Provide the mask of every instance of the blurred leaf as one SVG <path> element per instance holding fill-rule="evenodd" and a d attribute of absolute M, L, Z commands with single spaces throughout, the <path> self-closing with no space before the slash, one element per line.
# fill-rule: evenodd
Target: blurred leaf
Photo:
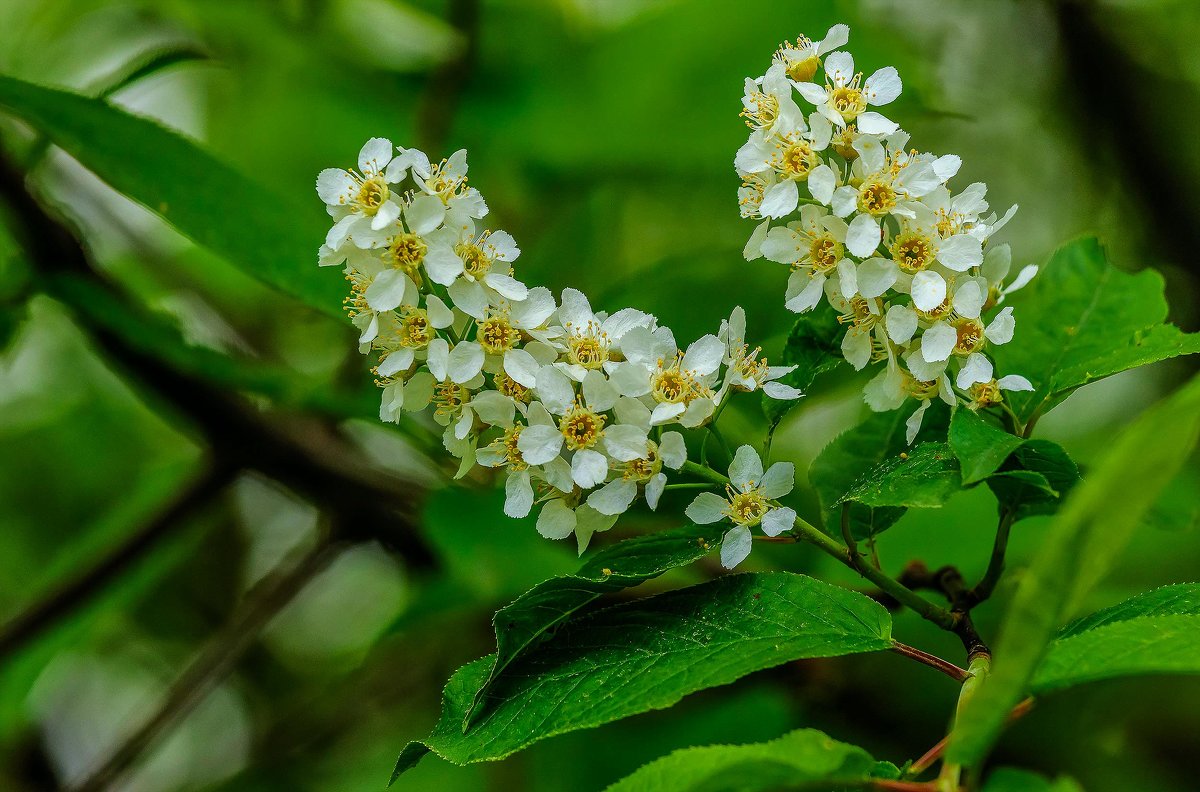
<path fill-rule="evenodd" d="M 1052 642 L 1031 681 L 1031 690 L 1037 694 L 1063 689 L 1077 684 L 1130 675 L 1177 673 L 1200 674 L 1200 614 L 1147 616 L 1113 622 Z"/>
<path fill-rule="evenodd" d="M 1083 792 L 1082 787 L 1071 778 L 1061 777 L 1052 781 L 1032 772 L 1013 768 L 1001 767 L 991 773 L 983 787 L 983 792 Z"/>
<path fill-rule="evenodd" d="M 962 472 L 962 482 L 964 486 L 983 480 L 998 469 L 1011 453 L 1021 446 L 1024 440 L 989 423 L 974 410 L 960 409 L 955 411 L 950 423 L 948 442 L 954 454 L 959 460 Z"/>
<path fill-rule="evenodd" d="M 952 495 L 962 488 L 958 461 L 947 444 L 928 442 L 916 446 L 910 451 L 888 459 L 862 474 L 859 481 L 834 504 L 856 502 L 875 507 L 939 507 Z"/>
<path fill-rule="evenodd" d="M 1079 606 L 1083 597 L 1110 568 L 1144 514 L 1191 453 L 1200 429 L 1200 377 L 1196 377 L 1178 392 L 1146 412 L 1120 435 L 1088 476 L 1073 492 L 1049 529 L 1046 540 L 1020 582 L 1004 620 L 995 650 L 993 673 L 966 704 L 955 728 L 947 756 L 950 762 L 973 765 L 983 758 L 997 737 L 1011 708 L 1020 700 L 1054 632 Z"/>
<path fill-rule="evenodd" d="M 1078 387 L 1125 370 L 1173 357 L 1200 351 L 1200 334 L 1185 334 L 1173 325 L 1164 324 L 1168 311 L 1162 276 L 1152 269 L 1129 275 L 1111 264 L 1100 241 L 1086 237 L 1059 248 L 1031 284 L 1009 300 L 1018 318 L 1015 342 L 994 348 L 998 371 L 1024 375 L 1036 386 L 1033 393 L 1015 392 L 1008 395 L 1012 408 L 1024 423 L 1046 412 Z"/>
<path fill-rule="evenodd" d="M 811 729 L 798 729 L 769 742 L 739 745 L 715 745 L 681 749 L 644 766 L 631 775 L 608 787 L 606 792 L 676 792 L 736 790 L 743 792 L 762 790 L 820 788 L 826 789 L 843 785 L 856 786 L 870 779 L 876 763 L 863 748 L 834 740 L 822 732 Z"/>
<path fill-rule="evenodd" d="M 1012 511 L 1015 522 L 1033 516 L 1055 513 L 1065 496 L 1074 488 L 1080 477 L 1077 465 L 1058 444 L 1048 440 L 1035 439 L 1024 442 L 997 471 L 987 478 L 987 484 L 997 498 L 1002 508 Z"/>
<path fill-rule="evenodd" d="M 488 656 L 462 667 L 445 687 L 441 718 L 426 741 L 409 743 L 400 755 L 393 778 L 409 769 L 429 750 L 457 764 L 498 759 L 555 734 L 592 727 L 641 712 L 671 706 L 688 693 L 732 682 L 751 672 L 803 658 L 826 657 L 888 649 L 892 624 L 886 609 L 866 596 L 790 572 L 727 575 L 708 583 L 605 609 L 565 624 L 555 636 L 517 661 L 492 689 L 490 705 L 477 724 L 464 734 L 461 725 L 478 689 L 487 679 L 495 658 Z"/>
<path fill-rule="evenodd" d="M 834 369 L 844 360 L 839 346 L 846 329 L 838 322 L 838 314 L 827 301 L 822 301 L 820 305 L 809 312 L 800 315 L 789 333 L 781 358 L 783 365 L 796 365 L 796 369 L 780 380 L 785 383 L 800 390 L 807 392 L 818 375 Z M 775 426 L 796 402 L 770 399 L 764 396 L 764 410 L 771 426 Z"/>
<path fill-rule="evenodd" d="M 1118 622 L 1142 617 L 1168 615 L 1200 615 L 1200 584 L 1189 583 L 1164 586 L 1135 596 L 1115 605 L 1076 620 L 1059 632 L 1058 639 L 1064 639 L 1100 627 Z"/>
<path fill-rule="evenodd" d="M 638 585 L 670 569 L 688 564 L 706 555 L 719 544 L 724 529 L 719 526 L 686 526 L 625 540 L 596 553 L 575 574 L 548 579 L 523 594 L 514 602 L 498 611 L 493 618 L 497 641 L 497 651 L 495 663 L 487 679 L 476 695 L 463 727 L 477 718 L 484 698 L 503 671 L 517 658 L 532 648 L 553 629 L 579 610 L 606 593 Z"/>
<path fill-rule="evenodd" d="M 104 101 L 0 76 L 0 105 L 29 123 L 118 191 L 155 212 L 189 238 L 219 254 L 267 284 L 302 301 L 324 313 L 342 318 L 341 305 L 345 290 L 338 272 L 318 269 L 315 249 L 325 237 L 324 216 L 311 201 L 307 206 L 292 195 L 278 195 L 226 165 L 188 139 L 153 122 L 118 109 Z"/>
<path fill-rule="evenodd" d="M 835 507 L 865 471 L 908 448 L 905 422 L 908 416 L 903 409 L 884 413 L 872 413 L 863 423 L 844 432 L 823 449 L 809 469 L 809 479 L 820 499 L 825 525 L 831 528 L 839 524 L 841 511 Z M 853 536 L 860 539 L 880 533 L 893 525 L 904 513 L 905 509 L 892 507 L 873 508 L 859 503 L 851 503 L 850 518 Z M 932 439 L 944 433 L 946 428 L 946 412 L 935 405 L 926 414 L 918 439 Z"/>

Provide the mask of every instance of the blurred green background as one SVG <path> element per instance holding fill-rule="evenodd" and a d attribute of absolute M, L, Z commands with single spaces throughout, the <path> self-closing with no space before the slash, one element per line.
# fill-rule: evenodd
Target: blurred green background
<path fill-rule="evenodd" d="M 397 430 L 372 420 L 376 394 L 350 328 L 272 291 L 184 238 L 2 114 L 0 145 L 43 197 L 83 230 L 98 296 L 75 304 L 42 293 L 40 274 L 6 231 L 0 240 L 0 619 L 9 620 L 80 586 L 65 608 L 8 624 L 0 642 L 0 790 L 42 790 L 80 780 L 181 693 L 176 678 L 189 663 L 206 693 L 193 710 L 144 736 L 118 789 L 350 790 L 383 788 L 402 743 L 423 734 L 436 718 L 441 685 L 458 666 L 491 650 L 490 614 L 533 583 L 576 566 L 574 548 L 538 538 L 530 523 L 504 519 L 490 481 L 452 487 L 422 425 Z M 598 308 L 643 307 L 686 339 L 711 331 L 736 303 L 749 308 L 751 334 L 776 354 L 789 327 L 782 267 L 740 258 L 752 224 L 737 216 L 732 156 L 747 134 L 738 116 L 742 78 L 763 73 L 777 44 L 845 20 L 860 68 L 899 67 L 906 91 L 890 112 L 924 149 L 964 156 L 957 186 L 985 180 L 994 206 L 1022 205 L 1005 234 L 1019 264 L 1042 260 L 1060 241 L 1095 230 L 1120 266 L 1162 270 L 1178 325 L 1196 330 L 1200 93 L 1200 6 L 1188 0 L 1081 2 L 538 0 L 144 0 L 5 0 L 0 5 L 0 73 L 101 96 L 185 132 L 269 188 L 308 203 L 298 230 L 321 223 L 313 182 L 319 168 L 349 165 L 369 135 L 443 155 L 465 146 L 493 226 L 511 230 L 524 251 L 517 268 L 525 282 L 584 289 Z M 810 725 L 900 764 L 942 737 L 957 690 L 927 669 L 890 655 L 800 662 L 692 697 L 673 709 L 550 740 L 499 764 L 456 768 L 428 757 L 400 789 L 595 790 L 678 746 L 767 739 Z M 1194 790 L 1195 735 L 1200 731 L 1200 679 L 1168 678 L 1103 682 L 1048 699 L 1004 738 L 995 761 L 1072 774 L 1090 790 Z M 1095 601 L 1097 607 L 1163 583 L 1195 580 L 1200 559 L 1195 464 L 1181 475 Z M 1123 374 L 1081 391 L 1038 426 L 1085 464 L 1117 429 L 1188 373 L 1176 361 Z M 911 512 L 879 545 L 893 573 L 912 557 L 981 573 L 994 529 L 991 495 L 977 487 L 940 510 Z M 861 380 L 843 373 L 822 380 L 776 435 L 775 454 L 805 466 L 827 441 L 862 417 Z M 179 329 L 192 368 L 164 388 L 172 347 L 124 359 L 85 316 L 89 305 L 128 329 L 145 315 Z M 353 537 L 325 566 L 292 578 L 300 593 L 262 604 L 254 584 L 286 575 L 333 523 Z M 756 552 L 749 563 L 849 578 L 803 547 Z M 957 658 L 955 641 L 904 613 L 895 632 L 904 641 Z M 682 511 L 682 495 L 653 514 L 636 513 L 598 542 L 665 526 Z M 763 425 L 754 399 L 743 399 L 727 412 L 730 440 L 755 437 Z M 1036 545 L 1042 519 L 1019 525 L 1008 586 Z M 643 586 L 637 595 L 717 573 L 702 564 Z M 993 634 L 1007 588 L 976 614 L 984 634 Z M 264 462 L 263 437 L 306 453 Z M 83 575 L 105 557 L 117 565 L 102 582 Z"/>

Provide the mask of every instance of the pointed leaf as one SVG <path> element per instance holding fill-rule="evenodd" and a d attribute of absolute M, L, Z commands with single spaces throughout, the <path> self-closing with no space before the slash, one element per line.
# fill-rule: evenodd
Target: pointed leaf
<path fill-rule="evenodd" d="M 1200 674 L 1200 614 L 1148 616 L 1114 622 L 1053 641 L 1031 681 L 1031 690 L 1037 694 L 1059 690 L 1079 684 L 1122 676 L 1153 674 Z"/>
<path fill-rule="evenodd" d="M 1000 468 L 1001 464 L 1018 448 L 1023 444 L 1024 440 L 989 423 L 980 414 L 968 409 L 957 409 L 951 419 L 948 437 L 948 442 L 953 452 L 960 462 L 964 486 L 983 480 Z"/>
<path fill-rule="evenodd" d="M 915 446 L 912 450 L 886 460 L 863 474 L 859 480 L 837 503 L 857 502 L 874 507 L 940 507 L 952 495 L 962 489 L 958 461 L 947 444 L 928 442 Z"/>
<path fill-rule="evenodd" d="M 1076 620 L 1060 631 L 1058 638 L 1067 638 L 1095 628 L 1118 622 L 1141 617 L 1165 615 L 1200 615 L 1200 583 L 1188 583 L 1164 586 L 1135 596 L 1120 603 Z"/>
<path fill-rule="evenodd" d="M 800 575 L 784 573 L 726 575 L 708 583 L 609 608 L 566 623 L 554 636 L 517 660 L 492 688 L 479 720 L 464 735 L 462 725 L 465 714 L 494 664 L 494 657 L 481 658 L 460 669 L 445 687 L 441 717 L 428 738 L 403 749 L 394 777 L 415 764 L 429 749 L 457 764 L 500 759 L 539 740 L 564 732 L 593 727 L 638 713 L 671 706 L 687 694 L 731 682 L 754 671 L 803 658 L 828 657 L 887 649 L 892 645 L 890 615 L 869 597 Z"/>

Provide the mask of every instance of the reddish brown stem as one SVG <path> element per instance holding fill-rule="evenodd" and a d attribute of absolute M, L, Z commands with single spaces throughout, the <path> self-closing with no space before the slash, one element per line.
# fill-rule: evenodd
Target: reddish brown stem
<path fill-rule="evenodd" d="M 892 651 L 915 660 L 930 667 L 940 671 L 960 683 L 965 682 L 970 676 L 967 671 L 939 657 L 899 642 L 893 641 Z"/>
<path fill-rule="evenodd" d="M 944 752 L 951 737 L 947 735 L 908 768 L 907 774 L 913 777 L 918 776 L 938 761 Z M 1035 701 L 1033 697 L 1028 697 L 1013 708 L 1005 722 L 1010 724 L 1027 714 L 1033 708 Z"/>

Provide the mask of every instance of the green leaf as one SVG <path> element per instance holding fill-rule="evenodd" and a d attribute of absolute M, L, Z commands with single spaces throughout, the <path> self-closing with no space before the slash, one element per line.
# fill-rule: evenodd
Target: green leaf
<path fill-rule="evenodd" d="M 1052 781 L 1032 772 L 1002 766 L 991 773 L 983 787 L 983 792 L 1083 792 L 1082 787 L 1072 779 L 1065 777 L 1060 777 Z"/>
<path fill-rule="evenodd" d="M 501 673 L 517 658 L 532 648 L 551 630 L 606 593 L 638 585 L 671 569 L 689 564 L 705 556 L 720 543 L 723 526 L 684 526 L 622 541 L 595 554 L 574 574 L 552 578 L 535 586 L 495 614 L 493 622 L 497 640 L 497 652 L 494 665 L 486 681 L 480 688 L 464 723 L 465 728 L 477 715 L 485 697 Z"/>
<path fill-rule="evenodd" d="M 409 769 L 429 750 L 456 764 L 500 759 L 539 740 L 570 731 L 593 727 L 638 713 L 671 706 L 688 693 L 733 682 L 746 674 L 801 658 L 828 657 L 889 649 L 891 624 L 887 610 L 868 597 L 800 575 L 779 572 L 731 575 L 700 585 L 601 610 L 564 624 L 554 636 L 515 662 L 491 689 L 488 705 L 476 725 L 463 734 L 463 718 L 494 664 L 493 656 L 477 660 L 458 670 L 445 687 L 441 718 L 425 741 L 410 743 L 400 755 L 394 777 Z"/>
<path fill-rule="evenodd" d="M 1200 584 L 1189 583 L 1164 586 L 1135 596 L 1120 603 L 1076 620 L 1063 629 L 1057 636 L 1061 639 L 1113 623 L 1142 617 L 1166 615 L 1200 615 Z"/>
<path fill-rule="evenodd" d="M 832 528 L 840 524 L 840 508 L 836 506 L 866 470 L 908 449 L 905 422 L 911 411 L 897 410 L 884 413 L 872 413 L 863 423 L 844 432 L 823 449 L 809 469 L 809 480 L 816 491 L 821 504 L 825 526 Z M 902 508 L 892 507 L 874 508 L 858 503 L 851 503 L 850 516 L 853 537 L 861 539 L 878 534 L 895 524 L 906 511 Z M 938 403 L 927 411 L 918 439 L 932 439 L 944 435 L 948 413 Z"/>
<path fill-rule="evenodd" d="M 807 392 L 818 375 L 833 370 L 844 361 L 840 346 L 846 329 L 838 321 L 838 314 L 827 301 L 823 301 L 820 305 L 812 310 L 799 316 L 788 336 L 780 359 L 783 365 L 796 365 L 795 369 L 780 380 L 785 383 L 800 390 Z M 771 399 L 764 395 L 763 407 L 770 426 L 774 427 L 797 402 Z"/>
<path fill-rule="evenodd" d="M 324 237 L 325 219 L 313 200 L 305 203 L 295 194 L 278 195 L 219 160 L 193 142 L 151 120 L 131 114 L 104 101 L 0 76 L 0 106 L 26 121 L 118 191 L 161 216 L 185 236 L 219 254 L 253 276 L 327 314 L 341 318 L 341 305 L 346 289 L 336 268 L 318 269 L 315 251 Z"/>
<path fill-rule="evenodd" d="M 1005 460 L 1023 444 L 1024 440 L 989 423 L 975 411 L 967 409 L 957 409 L 951 419 L 948 436 L 948 442 L 961 467 L 963 486 L 969 485 L 985 479 L 998 469 Z"/>
<path fill-rule="evenodd" d="M 816 729 L 798 729 L 771 741 L 740 745 L 717 745 L 687 748 L 675 751 L 647 765 L 607 788 L 604 792 L 719 792 L 725 790 L 752 792 L 756 790 L 826 790 L 843 785 L 856 785 L 871 779 L 876 763 L 864 749 L 835 740 Z"/>
<path fill-rule="evenodd" d="M 1125 370 L 1180 355 L 1200 352 L 1200 334 L 1185 334 L 1173 325 L 1164 324 L 1168 311 L 1162 275 L 1150 269 L 1132 275 L 1112 266 L 1101 243 L 1095 238 L 1084 238 L 1070 243 L 1057 250 L 1029 286 L 1013 295 L 1009 301 L 1018 320 L 1014 342 L 993 349 L 999 372 L 1025 375 L 1035 386 L 1034 393 L 1014 392 L 1005 396 L 1023 423 L 1049 410 L 1078 387 Z"/>
<path fill-rule="evenodd" d="M 1032 679 L 1031 688 L 1034 693 L 1041 694 L 1088 682 L 1130 675 L 1159 674 L 1200 674 L 1200 615 L 1178 615 L 1148 616 L 1109 623 L 1053 642 Z"/>
<path fill-rule="evenodd" d="M 987 478 L 987 484 L 996 496 L 1002 508 L 1013 511 L 1015 522 L 1032 516 L 1055 513 L 1063 499 L 1080 480 L 1078 467 L 1061 446 L 1049 440 L 1033 439 L 1024 442 L 997 471 Z"/>
<path fill-rule="evenodd" d="M 948 749 L 948 761 L 973 766 L 987 753 L 1002 728 L 1008 713 L 1025 693 L 1054 633 L 1079 607 L 1084 596 L 1111 567 L 1141 519 L 1190 454 L 1200 431 L 1200 377 L 1195 378 L 1179 391 L 1146 412 L 1121 434 L 1069 498 L 1049 529 L 1047 539 L 1020 582 L 1004 620 L 995 650 L 993 671 L 963 709 Z"/>
<path fill-rule="evenodd" d="M 914 446 L 912 450 L 886 460 L 862 475 L 857 483 L 839 499 L 835 505 L 848 502 L 856 502 L 875 507 L 939 507 L 962 487 L 958 461 L 946 443 L 927 442 Z"/>

